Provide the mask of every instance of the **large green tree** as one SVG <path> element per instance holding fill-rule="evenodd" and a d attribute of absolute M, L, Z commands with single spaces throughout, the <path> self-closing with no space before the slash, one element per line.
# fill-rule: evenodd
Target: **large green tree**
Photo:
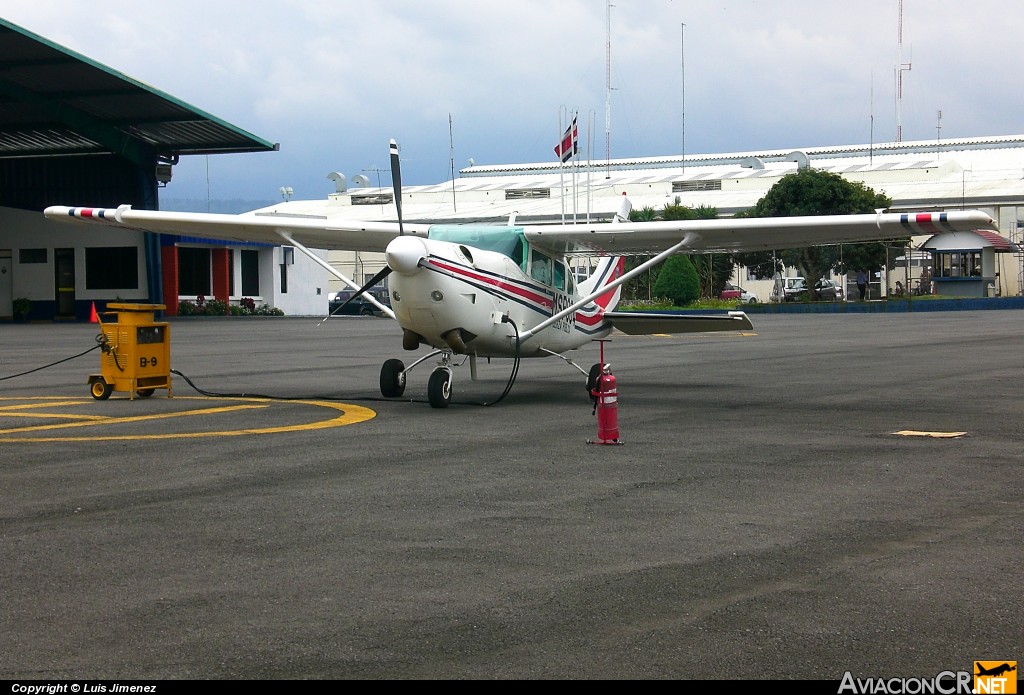
<path fill-rule="evenodd" d="M 862 183 L 850 181 L 839 175 L 811 168 L 781 178 L 757 204 L 743 215 L 753 217 L 774 217 L 853 214 L 869 213 L 890 207 L 891 200 L 883 194 L 877 193 Z M 777 269 L 773 267 L 773 262 L 797 268 L 811 289 L 820 278 L 832 272 L 843 274 L 852 271 L 874 271 L 886 265 L 889 257 L 887 247 L 905 247 L 909 238 L 886 243 L 877 242 L 809 247 L 768 252 L 744 253 L 733 256 L 735 261 L 752 269 L 758 277 L 771 277 Z"/>

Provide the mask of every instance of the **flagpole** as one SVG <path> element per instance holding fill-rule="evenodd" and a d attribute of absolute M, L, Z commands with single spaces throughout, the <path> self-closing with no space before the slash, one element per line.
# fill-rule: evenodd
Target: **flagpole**
<path fill-rule="evenodd" d="M 558 156 L 560 163 L 560 198 L 561 216 L 560 220 L 563 225 L 565 222 L 565 208 L 564 193 L 565 189 L 564 178 L 564 158 L 561 153 L 562 135 L 563 131 L 562 116 L 565 108 L 564 106 L 559 109 L 559 126 L 558 130 L 559 136 L 559 149 Z"/>

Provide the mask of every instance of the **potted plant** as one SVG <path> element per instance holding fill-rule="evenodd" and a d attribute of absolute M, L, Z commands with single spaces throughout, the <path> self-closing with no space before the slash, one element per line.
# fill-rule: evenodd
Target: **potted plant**
<path fill-rule="evenodd" d="M 13 309 L 16 320 L 23 322 L 27 321 L 32 309 L 32 302 L 30 299 L 23 297 L 19 297 L 13 301 Z"/>

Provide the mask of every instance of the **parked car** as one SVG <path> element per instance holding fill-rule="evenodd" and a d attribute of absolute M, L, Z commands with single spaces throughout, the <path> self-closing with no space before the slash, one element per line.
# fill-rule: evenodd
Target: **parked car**
<path fill-rule="evenodd" d="M 776 278 L 773 288 L 770 295 L 770 301 L 774 302 L 785 301 L 797 301 L 803 299 L 809 290 L 804 277 L 787 277 L 785 278 Z"/>
<path fill-rule="evenodd" d="M 355 294 L 354 290 L 338 291 L 329 298 L 329 312 L 333 315 L 345 315 L 378 316 L 382 315 L 380 309 L 369 300 L 365 294 L 344 305 L 346 301 Z M 386 306 L 390 306 L 387 295 L 382 292 L 372 292 L 374 299 Z"/>
<path fill-rule="evenodd" d="M 843 290 L 838 283 L 830 279 L 822 278 L 815 285 L 815 292 L 818 299 L 824 301 L 840 301 L 844 299 L 844 295 Z"/>
<path fill-rule="evenodd" d="M 759 301 L 757 296 L 751 292 L 745 290 L 741 287 L 727 282 L 720 295 L 720 299 L 725 300 L 735 300 L 741 303 L 756 303 Z"/>

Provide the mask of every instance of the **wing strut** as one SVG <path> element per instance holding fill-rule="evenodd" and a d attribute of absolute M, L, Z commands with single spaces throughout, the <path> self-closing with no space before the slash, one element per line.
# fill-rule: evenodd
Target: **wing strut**
<path fill-rule="evenodd" d="M 308 257 L 354 290 L 360 290 L 360 286 L 353 280 L 346 276 L 315 254 L 309 249 L 300 243 L 294 240 L 288 233 L 279 231 L 278 234 L 288 245 L 293 245 Z M 366 294 L 366 298 L 386 315 L 393 319 L 396 318 L 392 310 L 376 300 L 371 294 Z"/>
<path fill-rule="evenodd" d="M 645 262 L 608 284 L 600 287 L 563 310 L 553 315 L 532 328 L 520 334 L 520 341 L 525 342 L 544 329 L 565 317 L 575 313 L 579 309 L 585 306 L 599 297 L 616 288 L 672 255 L 689 246 L 700 237 L 696 233 L 690 232 L 685 235 L 683 239 L 676 244 Z"/>

